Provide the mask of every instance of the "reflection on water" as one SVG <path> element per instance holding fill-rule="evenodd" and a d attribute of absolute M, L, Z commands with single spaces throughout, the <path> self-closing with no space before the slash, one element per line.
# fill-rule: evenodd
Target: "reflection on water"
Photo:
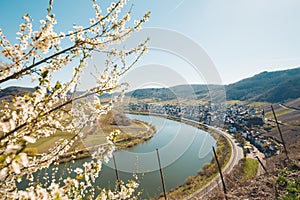
<path fill-rule="evenodd" d="M 132 173 L 137 173 L 141 184 L 140 186 L 143 190 L 142 198 L 158 197 L 162 191 L 161 182 L 156 154 L 156 149 L 159 149 L 160 157 L 163 169 L 166 188 L 167 191 L 180 185 L 184 184 L 185 180 L 188 176 L 196 175 L 198 171 L 202 168 L 204 164 L 211 161 L 212 153 L 212 146 L 216 146 L 216 141 L 212 136 L 205 132 L 189 125 L 182 123 L 154 116 L 134 115 L 128 113 L 128 117 L 144 121 L 152 124 L 156 127 L 157 133 L 149 140 L 132 148 L 115 152 L 115 156 L 119 173 L 120 179 L 125 181 L 133 178 Z M 113 160 L 110 160 L 107 164 L 103 165 L 100 176 L 96 181 L 96 185 L 99 186 L 114 189 L 116 180 Z M 59 165 L 58 173 L 54 174 L 57 178 L 60 176 L 64 177 L 69 176 L 67 168 L 71 167 L 75 169 L 80 166 L 90 158 L 76 160 L 73 165 L 69 163 Z M 35 175 L 39 175 L 39 179 L 43 182 L 44 173 L 53 174 L 52 167 L 45 172 L 45 169 Z M 21 190 L 28 184 L 23 180 L 19 186 Z"/>

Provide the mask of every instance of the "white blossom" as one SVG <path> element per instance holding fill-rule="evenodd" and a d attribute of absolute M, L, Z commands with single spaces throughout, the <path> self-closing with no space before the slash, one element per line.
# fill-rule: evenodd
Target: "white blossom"
<path fill-rule="evenodd" d="M 26 167 L 28 166 L 29 161 L 26 153 L 20 153 L 20 159 L 23 166 Z"/>
<path fill-rule="evenodd" d="M 12 144 L 10 144 L 6 146 L 6 148 L 5 153 L 8 154 L 14 153 L 19 150 L 21 149 L 21 145 L 17 144 L 16 145 Z"/>
<path fill-rule="evenodd" d="M 37 170 L 47 168 L 54 163 L 58 163 L 61 156 L 66 155 L 74 144 L 83 134 L 80 130 L 88 125 L 95 124 L 99 116 L 106 114 L 111 110 L 113 104 L 117 99 L 102 104 L 97 96 L 91 102 L 84 102 L 85 97 L 91 97 L 96 94 L 110 93 L 121 86 L 119 77 L 128 70 L 137 59 L 127 64 L 126 58 L 136 54 L 138 59 L 145 51 L 145 42 L 133 49 L 123 50 L 112 49 L 112 45 L 120 43 L 132 32 L 141 28 L 141 24 L 147 20 L 150 15 L 146 13 L 144 17 L 136 22 L 136 27 L 128 28 L 126 24 L 130 19 L 130 11 L 121 16 L 122 9 L 127 2 L 122 0 L 116 3 L 112 3 L 106 10 L 110 13 L 103 12 L 97 2 L 93 0 L 93 7 L 96 13 L 90 20 L 90 26 L 86 27 L 79 25 L 73 26 L 73 28 L 64 32 L 56 32 L 56 19 L 52 9 L 53 0 L 49 0 L 48 14 L 43 19 L 39 20 L 39 27 L 35 27 L 32 23 L 32 18 L 27 13 L 23 17 L 24 22 L 20 24 L 15 44 L 11 43 L 0 28 L 0 55 L 3 60 L 0 64 L 0 86 L 8 81 L 25 77 L 31 78 L 36 87 L 32 93 L 16 95 L 11 102 L 5 102 L 0 110 L 0 131 L 1 135 L 0 150 L 3 160 L 0 166 L 0 196 L 7 199 L 84 199 L 88 197 L 85 191 L 91 191 L 91 195 L 96 198 L 95 190 L 92 186 L 98 177 L 102 167 L 102 159 L 107 163 L 115 149 L 114 142 L 120 131 L 114 130 L 107 138 L 107 145 L 97 149 L 92 154 L 91 160 L 74 170 L 76 177 L 62 178 L 62 182 L 48 174 L 43 177 L 47 183 L 33 183 L 34 179 L 33 175 Z M 107 52 L 108 61 L 102 71 L 95 75 L 96 85 L 87 90 L 84 94 L 78 97 L 73 96 L 75 88 L 78 84 L 87 60 L 91 57 L 94 50 Z M 58 131 L 68 134 L 72 134 L 72 139 L 61 139 L 57 141 L 45 152 L 37 156 L 25 153 L 29 144 L 57 133 Z M 101 188 L 100 199 L 110 199 L 129 198 L 137 185 L 124 185 L 121 191 L 112 192 Z M 74 66 L 74 72 L 71 80 L 61 80 L 61 82 L 53 83 L 54 73 L 70 66 Z M 26 177 L 30 186 L 23 190 L 18 189 L 16 182 L 21 180 Z M 71 43 L 70 50 L 61 44 Z M 120 60 L 119 64 L 111 60 Z M 75 105 L 70 110 L 70 104 Z M 83 104 L 78 102 L 83 99 Z"/>
<path fill-rule="evenodd" d="M 22 173 L 21 172 L 20 164 L 13 160 L 11 166 L 14 173 L 18 174 Z"/>
<path fill-rule="evenodd" d="M 77 174 L 82 174 L 83 173 L 83 169 L 79 168 L 76 168 L 75 171 Z"/>
<path fill-rule="evenodd" d="M 36 142 L 36 138 L 35 138 L 31 136 L 24 136 L 23 139 L 29 143 L 35 143 Z"/>
<path fill-rule="evenodd" d="M 0 181 L 2 181 L 7 177 L 8 173 L 8 168 L 6 167 L 4 168 L 2 168 L 0 172 Z"/>
<path fill-rule="evenodd" d="M 109 159 L 108 156 L 104 156 L 103 160 L 104 158 L 104 162 L 108 163 Z"/>

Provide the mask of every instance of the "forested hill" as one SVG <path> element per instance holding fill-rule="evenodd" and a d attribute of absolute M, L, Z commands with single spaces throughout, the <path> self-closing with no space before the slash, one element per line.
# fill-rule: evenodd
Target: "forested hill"
<path fill-rule="evenodd" d="M 26 93 L 31 93 L 35 90 L 32 88 L 26 87 L 10 86 L 12 87 L 8 87 L 4 89 L 0 90 L 0 100 L 10 101 L 14 96 L 20 95 L 24 95 Z"/>
<path fill-rule="evenodd" d="M 148 99 L 156 102 L 159 101 L 166 101 L 179 99 L 209 100 L 212 93 L 217 94 L 223 94 L 219 91 L 226 90 L 226 99 L 231 100 L 254 101 L 269 102 L 273 103 L 278 102 L 283 102 L 289 100 L 300 98 L 300 67 L 292 69 L 272 72 L 263 72 L 252 77 L 244 79 L 232 84 L 223 86 L 221 85 L 180 85 L 168 88 L 152 88 L 140 89 L 125 93 L 126 96 L 137 99 Z M 0 91 L 0 99 L 10 100 L 13 96 L 33 91 L 33 88 L 13 87 L 8 87 Z M 104 96 L 109 98 L 109 95 Z"/>
<path fill-rule="evenodd" d="M 215 92 L 219 90 L 226 89 L 226 99 L 229 100 L 258 101 L 275 103 L 276 102 L 283 102 L 289 100 L 295 99 L 300 97 L 300 68 L 296 68 L 292 69 L 272 72 L 263 72 L 252 77 L 244 79 L 235 83 L 228 85 L 223 86 L 219 85 L 181 85 L 173 87 L 167 88 L 153 88 L 141 89 L 130 92 L 125 95 L 139 99 L 151 99 L 164 101 L 171 100 L 178 98 L 193 99 L 209 99 L 209 91 L 213 90 Z"/>
<path fill-rule="evenodd" d="M 228 100 L 241 100 L 252 101 L 277 102 L 282 102 L 291 99 L 295 99 L 300 97 L 300 68 L 271 72 L 263 72 L 252 77 L 244 79 L 235 83 L 226 86 L 226 94 Z"/>
<path fill-rule="evenodd" d="M 224 90 L 224 86 L 218 85 L 200 85 L 195 84 L 197 85 L 180 85 L 168 88 L 152 88 L 140 89 L 126 93 L 126 96 L 130 96 L 131 98 L 142 99 L 152 99 L 158 101 L 165 101 L 177 99 L 177 98 L 182 99 L 207 99 L 210 91 L 212 90 L 216 92 L 220 90 Z"/>

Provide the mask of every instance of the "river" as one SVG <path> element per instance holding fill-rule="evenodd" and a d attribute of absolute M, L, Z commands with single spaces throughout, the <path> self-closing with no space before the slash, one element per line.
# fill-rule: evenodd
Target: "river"
<path fill-rule="evenodd" d="M 162 187 L 157 158 L 156 149 L 159 149 L 160 158 L 163 169 L 164 178 L 167 192 L 180 185 L 184 184 L 186 178 L 197 174 L 198 170 L 202 168 L 204 164 L 211 161 L 212 155 L 212 146 L 216 146 L 216 140 L 208 133 L 204 131 L 183 123 L 156 116 L 136 115 L 128 114 L 127 116 L 131 118 L 141 120 L 152 124 L 156 127 L 157 133 L 149 140 L 143 143 L 128 149 L 118 151 L 114 153 L 120 178 L 121 180 L 125 181 L 132 178 L 132 173 L 137 173 L 139 177 L 140 186 L 143 190 L 142 197 L 146 199 L 159 196 L 162 191 Z M 103 165 L 100 176 L 96 181 L 96 185 L 113 188 L 116 181 L 116 177 L 112 158 L 108 163 Z M 72 167 L 78 167 L 89 159 L 89 158 L 76 160 Z M 59 167 L 59 171 L 65 171 L 65 166 L 71 164 L 61 164 Z"/>

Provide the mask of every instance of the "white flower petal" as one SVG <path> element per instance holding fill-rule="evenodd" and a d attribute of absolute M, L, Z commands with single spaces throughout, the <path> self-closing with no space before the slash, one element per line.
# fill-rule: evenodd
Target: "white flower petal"
<path fill-rule="evenodd" d="M 24 136 L 23 139 L 29 143 L 35 143 L 36 142 L 36 138 L 35 138 L 31 136 Z"/>
<path fill-rule="evenodd" d="M 20 174 L 21 173 L 20 169 L 20 165 L 14 160 L 13 160 L 11 165 L 13 170 L 16 174 Z"/>
<path fill-rule="evenodd" d="M 6 177 L 8 173 L 8 168 L 6 167 L 2 169 L 1 168 L 0 175 L 0 181 L 3 181 Z"/>

